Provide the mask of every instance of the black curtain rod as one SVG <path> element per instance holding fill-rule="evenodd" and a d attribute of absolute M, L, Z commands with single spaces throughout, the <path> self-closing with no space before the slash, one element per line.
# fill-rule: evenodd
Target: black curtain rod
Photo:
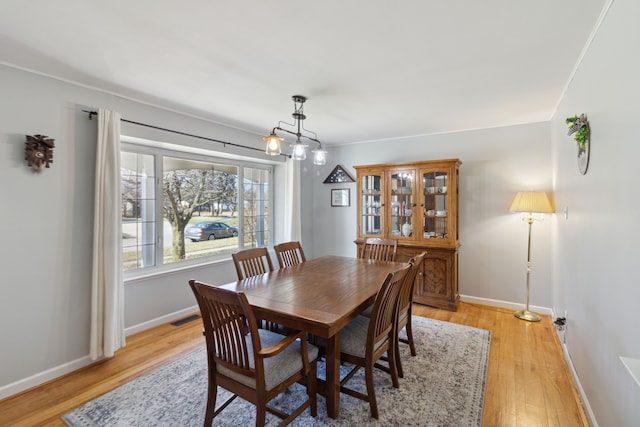
<path fill-rule="evenodd" d="M 224 146 L 228 145 L 241 148 L 257 151 L 264 153 L 264 150 L 253 147 L 243 145 L 225 141 L 215 139 L 207 137 L 200 136 L 188 133 L 165 128 L 160 127 L 139 122 L 137 122 L 121 118 L 121 121 L 124 122 L 136 125 L 150 128 L 167 132 L 200 139 L 223 144 Z M 93 116 L 99 114 L 95 111 L 81 110 L 89 115 L 89 119 L 91 120 Z M 290 158 L 290 155 L 284 154 L 279 154 L 285 157 Z"/>

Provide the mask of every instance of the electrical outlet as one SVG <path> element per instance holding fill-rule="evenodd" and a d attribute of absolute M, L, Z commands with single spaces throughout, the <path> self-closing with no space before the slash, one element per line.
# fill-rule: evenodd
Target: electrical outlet
<path fill-rule="evenodd" d="M 559 316 L 555 318 L 554 325 L 559 339 L 563 344 L 566 343 L 566 340 L 567 312 L 565 309 L 565 317 L 561 317 Z"/>

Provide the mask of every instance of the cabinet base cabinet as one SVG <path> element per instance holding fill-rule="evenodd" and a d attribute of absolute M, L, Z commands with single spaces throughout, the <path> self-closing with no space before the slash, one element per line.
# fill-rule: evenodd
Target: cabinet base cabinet
<path fill-rule="evenodd" d="M 458 284 L 458 250 L 454 249 L 413 246 L 406 246 L 399 244 L 397 250 L 396 261 L 407 262 L 413 257 L 426 250 L 427 254 L 415 280 L 413 302 L 451 311 L 457 311 L 459 301 Z M 356 240 L 359 252 L 362 248 L 364 241 Z"/>
<path fill-rule="evenodd" d="M 452 311 L 456 311 L 459 303 L 458 284 L 458 251 L 454 251 L 427 249 L 427 253 L 422 267 L 417 274 L 414 290 L 414 302 Z"/>

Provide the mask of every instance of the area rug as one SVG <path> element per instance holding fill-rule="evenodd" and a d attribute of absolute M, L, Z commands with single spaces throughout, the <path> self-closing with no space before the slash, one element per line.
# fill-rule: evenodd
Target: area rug
<path fill-rule="evenodd" d="M 451 427 L 481 426 L 490 343 L 490 331 L 414 316 L 412 321 L 418 356 L 411 357 L 407 345 L 401 344 L 401 356 L 405 377 L 400 379 L 400 388 L 393 389 L 389 375 L 379 370 L 375 372 L 375 387 L 380 416 L 379 420 L 371 419 L 368 403 L 343 394 L 341 398 L 339 419 L 332 419 L 327 416 L 324 397 L 318 396 L 318 417 L 311 417 L 308 409 L 290 425 L 297 426 L 426 426 Z M 203 426 L 207 388 L 207 372 L 205 349 L 201 347 L 176 360 L 130 382 L 66 414 L 62 418 L 70 427 L 133 427 L 137 426 L 196 427 Z M 255 410 L 253 405 L 238 398 L 213 421 L 216 426 L 249 426 L 255 424 Z M 282 394 L 270 403 L 287 411 L 305 398 L 305 388 L 296 384 L 291 390 Z M 360 370 L 348 383 L 351 388 L 365 391 L 364 370 Z M 268 413 L 267 426 L 276 426 L 280 420 Z M 219 387 L 218 403 L 223 402 L 229 393 Z M 324 376 L 324 364 L 320 362 L 318 368 L 319 377 Z M 349 367 L 343 367 L 346 374 Z"/>

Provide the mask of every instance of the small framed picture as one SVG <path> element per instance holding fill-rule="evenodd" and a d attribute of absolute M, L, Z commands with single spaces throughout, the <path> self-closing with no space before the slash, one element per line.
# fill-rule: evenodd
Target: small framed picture
<path fill-rule="evenodd" d="M 350 189 L 331 189 L 331 207 L 346 207 L 350 206 Z"/>

